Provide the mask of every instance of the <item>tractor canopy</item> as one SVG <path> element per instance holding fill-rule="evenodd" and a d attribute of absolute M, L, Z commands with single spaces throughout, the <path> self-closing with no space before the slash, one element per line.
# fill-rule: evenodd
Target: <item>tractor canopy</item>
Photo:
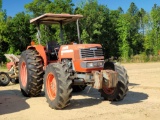
<path fill-rule="evenodd" d="M 80 18 L 83 18 L 83 15 L 78 15 L 80 14 L 75 15 L 67 14 L 59 14 L 48 13 L 44 14 L 40 16 L 30 20 L 30 23 L 36 24 L 37 26 L 38 33 L 37 34 L 37 38 L 40 45 L 40 40 L 41 42 L 40 38 L 41 34 L 40 36 L 40 29 L 39 25 L 42 24 L 48 25 L 51 24 L 59 24 L 60 26 L 60 38 L 62 42 L 64 41 L 63 38 L 62 25 L 64 25 L 71 22 L 76 21 L 77 25 L 77 31 L 79 43 L 81 43 L 80 37 L 79 24 L 78 22 Z"/>
<path fill-rule="evenodd" d="M 78 15 L 64 14 L 59 14 L 48 13 L 44 14 L 40 16 L 30 20 L 30 23 L 37 24 L 57 24 L 61 23 L 62 24 L 66 24 L 71 22 L 76 21 L 81 18 L 83 17 L 83 15 L 79 15 L 78 13 Z"/>

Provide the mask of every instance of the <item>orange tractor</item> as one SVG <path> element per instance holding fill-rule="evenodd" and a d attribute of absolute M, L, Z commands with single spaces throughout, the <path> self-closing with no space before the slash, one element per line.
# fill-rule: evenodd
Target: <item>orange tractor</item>
<path fill-rule="evenodd" d="M 84 90 L 87 85 L 89 85 L 96 89 L 98 89 L 102 97 L 106 100 L 113 101 L 117 101 L 122 100 L 125 96 L 128 89 L 128 76 L 125 68 L 113 62 L 105 62 L 101 44 L 76 44 L 60 45 L 55 41 L 51 41 L 46 44 L 46 46 L 42 46 L 40 43 L 40 29 L 39 24 L 60 24 L 60 37 L 63 42 L 63 38 L 62 25 L 64 25 L 71 22 L 76 21 L 77 25 L 78 40 L 80 41 L 80 36 L 78 20 L 84 16 L 80 15 L 58 14 L 46 13 L 46 14 L 40 16 L 31 20 L 30 19 L 30 23 L 36 24 L 38 29 L 38 36 L 39 45 L 32 45 L 27 47 L 27 50 L 23 51 L 19 63 L 19 79 L 21 91 L 24 96 L 32 97 L 40 95 L 42 88 L 44 82 L 44 89 L 46 98 L 48 103 L 51 108 L 56 109 L 60 109 L 64 108 L 70 104 L 71 97 L 73 91 L 78 92 Z"/>

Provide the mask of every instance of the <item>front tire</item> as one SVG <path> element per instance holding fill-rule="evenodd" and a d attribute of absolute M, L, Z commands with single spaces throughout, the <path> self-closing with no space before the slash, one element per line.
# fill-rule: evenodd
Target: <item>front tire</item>
<path fill-rule="evenodd" d="M 105 66 L 104 69 L 108 69 L 116 71 L 118 74 L 118 80 L 117 87 L 115 88 L 107 88 L 104 83 L 102 86 L 102 87 L 101 91 L 100 89 L 101 95 L 105 100 L 114 101 L 118 101 L 122 100 L 125 96 L 128 90 L 128 86 L 129 80 L 128 82 L 128 77 L 126 69 L 122 66 L 115 63 L 107 63 L 103 66 Z"/>
<path fill-rule="evenodd" d="M 60 109 L 64 108 L 70 104 L 71 95 L 72 91 L 71 84 L 72 84 L 72 80 L 69 79 L 70 74 L 67 71 L 67 66 L 66 68 L 65 64 L 55 63 L 51 64 L 49 64 L 46 69 L 44 77 L 44 86 L 45 94 L 47 101 L 49 105 L 52 109 Z"/>
<path fill-rule="evenodd" d="M 27 97 L 38 96 L 41 92 L 43 81 L 43 64 L 41 56 L 40 56 L 36 50 L 29 49 L 27 50 L 23 52 L 22 51 L 21 57 L 19 63 L 19 78 L 20 88 L 23 95 Z"/>

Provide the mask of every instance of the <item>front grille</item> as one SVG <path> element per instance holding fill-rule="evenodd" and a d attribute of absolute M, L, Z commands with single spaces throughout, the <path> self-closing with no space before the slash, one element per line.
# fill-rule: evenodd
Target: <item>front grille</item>
<path fill-rule="evenodd" d="M 92 48 L 80 49 L 80 52 L 81 58 L 92 58 L 103 57 L 104 56 L 103 53 L 102 48 L 99 48 L 95 47 L 97 48 Z"/>

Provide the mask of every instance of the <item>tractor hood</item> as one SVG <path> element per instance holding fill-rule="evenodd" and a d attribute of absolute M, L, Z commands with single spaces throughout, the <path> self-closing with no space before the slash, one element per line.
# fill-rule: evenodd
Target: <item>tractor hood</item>
<path fill-rule="evenodd" d="M 104 57 L 102 47 L 100 44 L 74 44 L 72 45 L 62 45 L 60 48 L 59 53 L 60 51 L 59 56 L 60 54 L 59 58 L 72 58 L 74 61 L 74 59 L 79 60 L 77 59 L 85 60 L 100 59 L 104 59 Z"/>

